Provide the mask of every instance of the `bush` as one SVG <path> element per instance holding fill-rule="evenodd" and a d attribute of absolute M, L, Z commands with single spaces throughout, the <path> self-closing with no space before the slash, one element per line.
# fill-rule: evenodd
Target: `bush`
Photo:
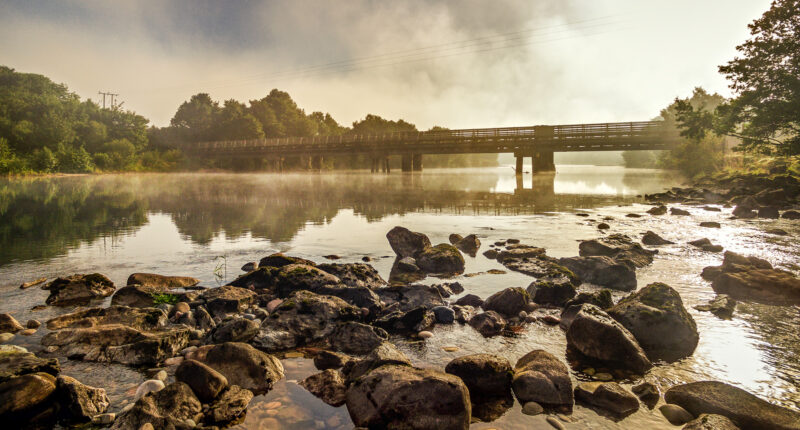
<path fill-rule="evenodd" d="M 30 162 L 31 166 L 35 171 L 44 173 L 51 172 L 56 169 L 58 162 L 55 155 L 49 148 L 45 147 L 39 150 L 35 150 L 30 157 Z"/>
<path fill-rule="evenodd" d="M 91 155 L 81 146 L 81 147 L 76 148 L 69 145 L 60 144 L 55 155 L 58 162 L 57 164 L 58 170 L 62 172 L 79 173 L 87 173 L 92 171 L 94 166 Z"/>

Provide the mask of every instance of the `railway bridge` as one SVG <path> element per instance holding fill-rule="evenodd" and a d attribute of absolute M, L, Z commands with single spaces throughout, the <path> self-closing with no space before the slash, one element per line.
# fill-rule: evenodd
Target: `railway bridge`
<path fill-rule="evenodd" d="M 367 154 L 372 160 L 372 171 L 389 171 L 388 156 L 400 155 L 402 171 L 421 171 L 423 154 L 501 153 L 513 153 L 516 157 L 516 173 L 522 174 L 524 157 L 532 157 L 531 167 L 533 172 L 553 171 L 555 167 L 553 156 L 554 152 L 640 150 L 657 150 L 670 149 L 679 139 L 677 132 L 664 126 L 662 121 L 642 121 L 638 122 L 627 122 L 495 128 L 488 128 L 366 134 L 349 133 L 338 136 L 296 137 L 206 142 L 197 143 L 185 148 L 187 152 L 199 156 L 228 157 L 259 157 L 280 159 L 293 156 L 309 156 L 312 168 L 320 169 L 323 157 L 347 154 Z"/>

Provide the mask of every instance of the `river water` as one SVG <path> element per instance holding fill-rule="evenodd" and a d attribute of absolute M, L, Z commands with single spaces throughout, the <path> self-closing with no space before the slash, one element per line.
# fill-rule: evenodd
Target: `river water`
<path fill-rule="evenodd" d="M 701 339 L 693 356 L 672 364 L 658 364 L 646 377 L 664 390 L 675 383 L 711 379 L 732 383 L 774 403 L 793 408 L 800 408 L 800 308 L 740 303 L 731 321 L 692 309 L 715 296 L 709 284 L 699 277 L 702 267 L 720 264 L 723 255 L 703 252 L 685 243 L 704 236 L 732 251 L 767 258 L 774 266 L 798 273 L 800 223 L 783 220 L 729 220 L 730 208 L 715 213 L 689 206 L 692 217 L 648 216 L 641 195 L 680 184 L 676 178 L 657 170 L 591 166 L 559 166 L 556 175 L 525 175 L 521 184 L 508 166 L 493 168 L 432 170 L 411 174 L 371 174 L 363 172 L 299 174 L 137 174 L 0 180 L 0 312 L 11 312 L 19 321 L 43 320 L 75 309 L 30 309 L 45 302 L 46 292 L 38 288 L 19 290 L 20 283 L 42 277 L 95 272 L 104 273 L 121 286 L 133 271 L 195 276 L 207 287 L 222 285 L 240 275 L 239 267 L 276 251 L 322 262 L 329 253 L 342 257 L 336 262 L 357 262 L 366 256 L 387 280 L 394 256 L 384 234 L 397 224 L 427 234 L 433 243 L 447 242 L 449 233 L 477 234 L 483 244 L 476 258 L 466 256 L 466 275 L 455 278 L 469 292 L 485 298 L 503 288 L 528 285 L 532 279 L 519 273 L 487 274 L 488 270 L 505 268 L 480 254 L 494 241 L 513 238 L 545 249 L 553 257 L 577 256 L 579 240 L 601 237 L 595 225 L 608 216 L 612 232 L 638 237 L 649 229 L 677 244 L 661 246 L 653 264 L 637 271 L 639 288 L 659 280 L 676 288 L 697 324 Z M 542 348 L 564 359 L 566 340 L 560 328 L 534 323 L 516 338 L 484 338 L 467 326 L 436 326 L 433 337 L 424 342 L 394 341 L 418 366 L 442 369 L 453 357 L 486 351 L 507 357 L 513 363 L 527 352 Z M 345 408 L 328 407 L 295 383 L 316 371 L 310 359 L 285 357 L 286 376 L 269 394 L 255 397 L 240 428 L 353 428 Z M 145 376 L 144 372 L 122 366 L 74 362 L 60 356 L 64 372 L 88 384 L 108 389 L 114 411 L 119 411 Z M 566 428 L 673 428 L 656 410 L 643 409 L 618 423 L 577 405 Z M 543 416 L 524 416 L 518 403 L 493 423 L 473 423 L 473 428 L 550 428 Z M 31 337 L 18 336 L 10 342 L 39 352 L 44 327 Z M 770 236 L 764 230 L 777 227 L 789 231 L 789 237 Z M 720 221 L 722 229 L 698 228 L 700 221 Z M 628 213 L 644 214 L 643 218 L 627 218 Z M 445 352 L 445 346 L 457 346 L 459 351 Z M 573 373 L 574 383 L 584 378 L 580 373 Z M 432 277 L 423 283 L 442 282 Z"/>

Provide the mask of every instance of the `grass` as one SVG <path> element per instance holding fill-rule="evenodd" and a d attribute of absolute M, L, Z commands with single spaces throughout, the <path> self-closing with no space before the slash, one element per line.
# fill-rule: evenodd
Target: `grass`
<path fill-rule="evenodd" d="M 168 304 L 175 305 L 178 301 L 178 296 L 173 294 L 165 293 L 154 293 L 150 295 L 153 299 L 153 305 L 164 304 Z"/>

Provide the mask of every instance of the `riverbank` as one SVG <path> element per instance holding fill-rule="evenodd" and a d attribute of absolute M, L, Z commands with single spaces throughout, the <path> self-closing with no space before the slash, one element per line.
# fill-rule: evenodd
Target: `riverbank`
<path fill-rule="evenodd" d="M 724 362 L 725 358 L 709 353 L 734 338 L 742 338 L 734 333 L 743 327 L 742 323 L 753 324 L 750 316 L 759 315 L 760 320 L 766 311 L 774 314 L 787 307 L 771 305 L 751 304 L 748 299 L 738 304 L 731 320 L 720 320 L 708 312 L 694 310 L 694 306 L 705 304 L 715 295 L 708 283 L 700 286 L 708 292 L 694 293 L 685 286 L 698 281 L 702 267 L 717 266 L 722 256 L 687 244 L 686 231 L 695 225 L 694 231 L 687 234 L 694 237 L 697 234 L 697 225 L 702 222 L 719 222 L 722 228 L 707 227 L 707 235 L 715 243 L 724 243 L 726 249 L 732 249 L 746 255 L 758 251 L 758 255 L 768 257 L 776 266 L 784 266 L 794 252 L 792 237 L 797 237 L 793 220 L 729 219 L 731 208 L 724 208 L 724 202 L 710 206 L 719 208 L 719 212 L 705 210 L 706 204 L 669 204 L 668 213 L 671 207 L 689 211 L 691 215 L 652 215 L 647 212 L 651 206 L 636 204 L 621 207 L 600 206 L 567 211 L 554 215 L 510 216 L 508 217 L 497 216 L 479 217 L 474 214 L 468 217 L 469 222 L 459 228 L 461 234 L 475 232 L 482 243 L 472 257 L 472 249 L 476 243 L 471 238 L 458 247 L 464 250 L 456 252 L 464 259 L 463 273 L 450 280 L 439 280 L 428 276 L 420 282 L 428 287 L 386 286 L 381 280 L 386 279 L 389 283 L 396 280 L 391 276 L 395 258 L 383 258 L 385 255 L 395 255 L 384 235 L 394 223 L 409 224 L 414 230 L 430 234 L 429 243 L 450 242 L 448 236 L 453 227 L 453 217 L 440 214 L 431 216 L 407 216 L 401 219 L 390 216 L 384 221 L 367 228 L 360 228 L 362 238 L 368 239 L 363 247 L 352 247 L 351 242 L 338 238 L 334 244 L 310 246 L 311 242 L 324 244 L 324 232 L 341 227 L 343 232 L 352 230 L 336 223 L 353 223 L 349 217 L 337 216 L 330 227 L 309 227 L 309 230 L 300 235 L 308 235 L 309 247 L 291 243 L 291 253 L 309 261 L 303 261 L 307 267 L 302 271 L 277 267 L 273 261 L 265 266 L 275 269 L 263 270 L 265 278 L 258 288 L 254 283 L 252 291 L 255 296 L 241 292 L 255 299 L 242 308 L 241 312 L 234 312 L 233 319 L 220 316 L 219 327 L 205 331 L 201 341 L 194 346 L 203 347 L 202 343 L 221 344 L 222 337 L 214 341 L 214 335 L 222 326 L 235 323 L 247 329 L 250 325 L 241 320 L 254 321 L 249 319 L 251 315 L 263 320 L 250 342 L 252 345 L 261 345 L 259 349 L 280 358 L 285 377 L 276 381 L 267 394 L 255 395 L 241 424 L 244 428 L 257 428 L 261 422 L 273 427 L 299 428 L 305 425 L 335 428 L 348 426 L 352 414 L 349 407 L 330 407 L 291 381 L 301 381 L 315 373 L 313 357 L 320 354 L 320 346 L 333 352 L 357 346 L 336 346 L 326 343 L 316 344 L 316 340 L 308 340 L 307 336 L 316 336 L 316 330 L 302 331 L 302 333 L 290 333 L 292 342 L 303 336 L 300 343 L 306 347 L 272 350 L 268 342 L 279 344 L 290 337 L 270 336 L 265 340 L 261 332 L 280 333 L 284 327 L 304 327 L 315 321 L 298 307 L 316 303 L 314 296 L 307 297 L 307 303 L 302 300 L 294 300 L 295 307 L 281 309 L 276 307 L 270 312 L 270 302 L 281 298 L 285 302 L 296 285 L 312 292 L 321 287 L 305 277 L 316 274 L 312 279 L 318 279 L 320 276 L 328 281 L 322 285 L 328 293 L 346 288 L 348 295 L 358 291 L 364 294 L 366 290 L 348 285 L 357 281 L 375 281 L 379 285 L 365 286 L 380 298 L 386 306 L 375 312 L 367 312 L 365 315 L 363 308 L 370 310 L 370 306 L 357 306 L 355 310 L 346 311 L 354 306 L 352 297 L 345 299 L 346 305 L 334 306 L 326 302 L 327 309 L 336 309 L 342 317 L 326 321 L 325 327 L 331 329 L 329 343 L 335 339 L 342 341 L 339 345 L 354 343 L 361 345 L 362 335 L 373 340 L 381 339 L 381 344 L 387 340 L 414 367 L 433 369 L 432 372 L 442 372 L 452 360 L 484 351 L 502 351 L 497 358 L 504 367 L 506 360 L 510 366 L 535 349 L 543 349 L 564 365 L 572 388 L 579 386 L 582 382 L 602 382 L 609 375 L 630 395 L 633 386 L 643 381 L 651 383 L 665 393 L 676 382 L 691 382 L 690 374 L 681 371 L 687 365 L 694 366 L 692 372 L 699 372 L 709 379 L 720 379 L 725 381 L 740 381 L 742 368 L 732 372 L 724 367 L 715 369 L 709 361 Z M 570 343 L 566 331 L 556 325 L 549 324 L 562 319 L 564 305 L 557 294 L 552 294 L 558 304 L 549 303 L 540 287 L 536 287 L 532 295 L 530 286 L 538 283 L 539 279 L 548 277 L 539 266 L 550 267 L 577 264 L 573 274 L 583 267 L 580 264 L 598 259 L 584 253 L 586 248 L 602 249 L 600 245 L 638 251 L 630 260 L 632 265 L 643 264 L 642 267 L 620 273 L 616 278 L 592 278 L 595 283 L 608 282 L 618 288 L 629 288 L 631 272 L 635 278 L 640 292 L 650 288 L 645 286 L 669 279 L 668 283 L 682 298 L 683 308 L 694 320 L 700 335 L 693 352 L 686 358 L 668 364 L 648 357 L 649 351 L 643 348 L 641 339 L 636 338 L 636 330 L 628 330 L 645 353 L 644 356 L 653 365 L 642 378 L 602 362 L 573 366 L 573 360 L 566 354 L 568 348 L 576 346 L 575 342 Z M 467 320 L 464 314 L 461 319 L 468 322 L 465 325 L 444 323 L 448 318 L 442 309 L 439 316 L 433 309 L 441 305 L 455 313 L 461 305 L 456 303 L 471 293 L 486 302 L 490 296 L 518 285 L 528 296 L 524 304 L 536 309 L 523 308 L 525 319 L 520 318 L 520 314 L 506 309 L 502 313 L 494 309 L 505 324 L 495 324 L 489 309 L 474 308 L 474 315 Z M 573 405 L 571 415 L 564 415 L 565 419 L 573 422 L 560 421 L 566 427 L 585 425 L 587 422 L 605 429 L 634 424 L 650 425 L 653 428 L 670 428 L 658 406 L 651 411 L 644 403 L 633 414 L 618 422 L 605 417 L 601 407 L 598 415 L 597 406 L 586 400 L 588 394 L 572 394 L 580 398 Z M 125 394 L 126 388 L 121 390 L 93 378 L 85 370 L 75 373 L 79 369 L 92 363 L 83 356 L 84 360 L 78 360 L 80 353 L 90 354 L 86 351 L 65 351 L 49 353 L 30 347 L 39 355 L 50 355 L 60 360 L 71 376 L 77 376 L 82 382 L 108 388 L 113 412 L 120 414 L 123 405 L 132 404 L 131 397 L 136 393 Z M 501 402 L 493 408 L 481 409 L 481 405 L 476 408 L 472 405 L 472 393 L 466 381 L 463 382 L 468 389 L 471 416 L 493 411 L 502 415 L 491 423 L 515 429 L 517 426 L 530 426 L 532 423 L 545 423 L 547 417 L 559 420 L 557 409 L 551 409 L 546 405 L 548 413 L 538 416 L 523 415 L 523 401 L 514 401 L 513 396 L 510 404 Z M 416 327 L 408 331 L 404 321 L 411 321 L 407 314 L 417 308 L 404 309 L 404 298 L 414 295 L 407 292 L 413 289 L 415 293 L 427 291 L 435 301 L 418 298 L 433 315 L 432 327 Z M 190 307 L 189 315 L 198 323 L 195 312 L 203 307 L 209 314 L 214 314 L 213 308 L 221 304 L 209 304 L 220 297 L 209 300 L 212 289 L 196 291 L 181 288 L 162 293 L 173 294 L 183 301 L 188 295 L 197 294 L 194 300 L 185 301 Z M 639 230 L 651 229 L 664 239 L 677 243 L 642 247 L 639 243 Z M 583 283 L 576 287 L 567 275 L 567 282 L 555 282 L 557 279 L 550 280 L 553 286 L 559 285 L 568 293 L 570 284 L 576 290 L 575 299 L 581 292 L 590 295 L 603 290 Z M 36 289 L 18 290 L 17 297 L 36 297 L 35 301 L 44 304 L 51 291 Z M 376 269 L 350 275 L 334 270 L 335 263 L 346 262 L 345 266 L 355 268 L 367 263 Z M 774 236 L 776 239 L 768 239 L 770 235 L 753 232 L 776 222 L 788 232 L 788 236 Z M 164 312 L 168 322 L 163 323 L 174 331 L 175 325 L 186 315 L 176 316 L 178 303 L 171 308 L 161 305 L 161 307 L 170 310 Z M 237 254 L 235 259 L 245 262 L 263 252 L 255 249 Z M 609 289 L 611 298 L 619 306 L 622 299 L 628 295 L 628 291 Z M 499 329 L 499 334 L 486 338 L 475 328 L 482 319 L 492 323 L 478 326 L 482 331 Z M 422 263 L 406 261 L 405 268 L 428 267 L 429 260 L 439 261 L 433 258 L 421 258 Z M 389 317 L 384 325 L 375 322 L 392 313 L 397 308 L 402 314 L 394 324 Z M 171 366 L 166 366 L 168 386 L 170 382 L 178 380 L 174 361 Z M 112 297 L 123 297 L 122 292 L 133 290 L 126 285 L 129 283 L 125 278 L 116 282 L 127 286 L 117 288 Z M 97 316 L 94 320 L 96 330 L 108 330 L 109 321 Z M 41 334 L 51 339 L 65 334 L 51 336 L 71 327 L 46 331 L 44 327 Z M 789 406 L 797 387 L 783 387 L 789 391 L 782 404 Z M 772 362 L 769 366 L 781 371 L 791 371 L 788 363 Z M 213 278 L 195 271 L 197 277 L 206 279 L 199 284 L 213 287 Z M 93 369 L 131 367 L 127 365 L 98 363 Z M 319 383 L 320 376 L 303 384 L 311 388 L 314 381 L 318 382 L 317 386 L 330 387 L 328 379 L 322 379 L 325 383 Z M 610 267 L 628 266 L 623 257 L 608 257 L 615 262 Z M 49 306 L 58 315 L 52 314 L 55 318 L 74 309 Z M 588 278 L 604 272 L 596 267 L 582 274 Z M 353 360 L 362 360 L 370 355 L 361 353 L 347 353 Z M 527 256 L 528 261 L 511 258 L 508 253 L 498 259 L 502 252 Z M 652 255 L 652 262 L 647 262 L 649 253 L 637 249 L 657 249 L 660 253 Z M 194 273 L 189 267 L 173 268 L 172 273 Z M 114 302 L 115 298 L 94 301 L 104 307 Z M 483 254 L 493 248 L 498 255 L 493 260 Z M 458 265 L 456 253 L 447 253 L 456 263 L 445 258 L 443 261 Z M 228 270 L 233 274 L 234 257 L 228 256 Z M 296 283 L 281 276 L 281 269 L 290 275 L 289 278 L 299 277 Z M 201 401 L 207 410 L 217 403 L 217 396 L 213 402 Z M 230 332 L 252 334 L 252 328 L 241 331 L 229 328 Z M 503 294 L 524 296 L 520 290 L 511 290 Z M 452 290 L 459 288 L 451 283 L 458 282 L 465 291 L 458 293 Z M 579 249 L 574 248 L 576 239 L 585 239 Z M 548 276 L 556 279 L 558 275 L 568 273 L 560 270 Z M 524 231 L 511 226 L 524 221 Z M 787 346 L 778 339 L 772 341 L 779 348 Z M 400 375 L 391 375 L 405 378 L 413 376 L 401 370 Z M 18 334 L 12 343 L 30 337 Z M 322 257 L 324 255 L 334 258 L 332 254 L 338 254 L 339 260 L 330 260 Z M 629 236 L 627 240 L 612 235 L 613 232 Z M 128 266 L 140 266 L 133 257 Z M 558 177 L 555 180 L 557 193 L 561 186 Z M 469 322 L 478 315 L 484 315 L 471 325 Z M 187 258 L 203 258 L 195 254 L 186 254 Z M 142 326 L 144 332 L 153 331 L 152 327 Z M 682 344 L 692 344 L 690 335 Z M 369 257 L 369 263 L 360 262 L 362 257 Z M 521 243 L 510 243 L 507 239 L 518 239 Z M 386 330 L 387 337 L 383 337 L 378 329 Z M 243 386 L 229 381 L 227 390 L 234 385 Z M 610 227 L 608 230 L 599 228 L 604 223 Z M 85 317 L 77 325 L 86 326 Z M 540 274 L 533 278 L 524 272 Z M 27 312 L 14 312 L 22 318 Z M 430 318 L 430 313 L 426 311 L 422 318 Z M 513 370 L 515 375 L 525 373 L 524 371 Z M 766 397 L 763 392 L 756 389 L 757 394 Z M 231 285 L 230 290 L 244 286 Z M 259 296 L 273 294 L 277 298 Z M 586 241 L 587 236 L 599 239 Z M 275 401 L 282 405 L 275 410 Z M 105 272 L 108 267 L 96 267 Z M 372 241 L 381 238 L 382 244 Z M 84 347 L 99 349 L 97 345 Z M 791 364 L 791 357 L 783 357 Z M 529 406 L 528 410 L 536 410 L 535 406 Z M 639 215 L 639 217 L 628 217 L 628 214 Z M 538 356 L 537 361 L 548 361 Z M 122 385 L 129 387 L 132 380 Z M 472 426 L 482 428 L 479 422 Z M 329 275 L 339 279 L 336 283 Z M 368 330 L 356 323 L 372 328 Z M 345 332 L 344 326 L 353 330 Z M 685 266 L 691 260 L 692 267 Z M 393 301 L 398 305 L 391 309 Z M 318 330 L 324 338 L 324 330 Z M 334 337 L 334 331 L 342 336 Z M 740 347 L 740 353 L 748 350 Z M 345 379 L 345 371 L 342 371 L 342 379 Z M 425 375 L 423 379 L 437 375 Z M 518 391 L 512 385 L 511 392 Z M 588 187 L 589 189 L 602 189 L 598 187 Z M 37 312 L 52 312 L 48 309 Z M 436 283 L 442 288 L 432 287 Z M 323 311 L 322 315 L 333 315 Z M 58 348 L 72 348 L 66 345 Z M 165 351 L 164 362 L 172 357 L 166 358 Z M 353 329 L 356 326 L 364 331 Z M 432 337 L 423 332 L 429 331 Z M 204 414 L 203 421 L 209 418 Z M 192 327 L 199 331 L 198 325 Z M 689 276 L 686 281 L 680 279 Z M 371 331 L 377 338 L 371 337 Z M 188 342 L 201 339 L 189 339 Z M 258 390 L 249 390 L 255 394 Z M 258 337 L 262 340 L 253 342 Z M 359 261 L 361 264 L 349 263 Z M 160 300 L 173 301 L 166 298 Z M 197 393 L 192 391 L 199 400 Z"/>

